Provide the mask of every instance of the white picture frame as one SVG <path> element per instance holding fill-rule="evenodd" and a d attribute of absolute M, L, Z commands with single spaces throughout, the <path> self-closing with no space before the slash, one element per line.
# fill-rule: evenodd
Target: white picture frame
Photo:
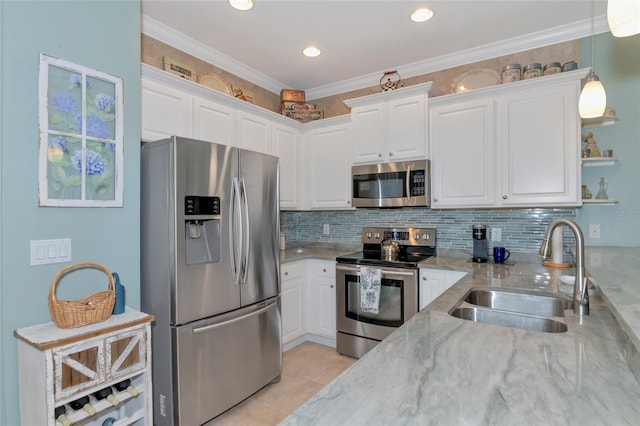
<path fill-rule="evenodd" d="M 123 207 L 123 79 L 41 53 L 39 75 L 39 163 L 38 190 L 39 206 L 78 207 Z"/>

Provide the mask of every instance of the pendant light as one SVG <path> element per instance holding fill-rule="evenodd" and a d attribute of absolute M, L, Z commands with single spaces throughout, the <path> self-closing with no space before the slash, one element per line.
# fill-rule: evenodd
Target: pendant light
<path fill-rule="evenodd" d="M 625 37 L 640 34 L 640 1 L 636 0 L 609 0 L 607 6 L 607 19 L 612 35 L 616 37 Z"/>
<path fill-rule="evenodd" d="M 605 89 L 594 71 L 595 53 L 594 15 L 594 5 L 593 0 L 591 2 L 591 70 L 587 78 L 587 82 L 583 88 L 579 100 L 579 113 L 581 118 L 593 118 L 600 117 L 604 114 L 606 107 L 606 96 Z"/>

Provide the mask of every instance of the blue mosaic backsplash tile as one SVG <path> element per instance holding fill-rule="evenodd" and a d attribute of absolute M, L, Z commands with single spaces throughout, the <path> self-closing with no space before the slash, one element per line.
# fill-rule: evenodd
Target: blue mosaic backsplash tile
<path fill-rule="evenodd" d="M 489 247 L 501 245 L 514 252 L 537 252 L 547 227 L 552 220 L 559 217 L 575 219 L 576 213 L 575 209 L 485 209 L 461 210 L 399 209 L 360 209 L 349 211 L 281 211 L 281 231 L 285 232 L 287 241 L 361 243 L 361 229 L 366 226 L 432 227 L 436 228 L 437 247 L 445 249 L 473 249 L 473 241 L 471 228 L 473 224 L 487 224 L 488 230 Z M 491 231 L 493 227 L 502 229 L 502 241 L 498 243 L 491 241 Z M 576 244 L 572 234 L 569 230 L 563 232 L 564 246 Z M 323 224 L 328 224 L 331 232 L 327 235 L 323 234 Z"/>

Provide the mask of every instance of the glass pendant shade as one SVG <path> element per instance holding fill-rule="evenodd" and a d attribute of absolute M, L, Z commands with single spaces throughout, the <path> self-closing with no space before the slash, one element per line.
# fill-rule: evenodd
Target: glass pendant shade
<path fill-rule="evenodd" d="M 603 85 L 595 74 L 591 73 L 580 95 L 579 102 L 579 114 L 581 118 L 593 118 L 600 117 L 604 114 L 606 107 L 606 94 Z"/>
<path fill-rule="evenodd" d="M 634 35 L 640 33 L 640 1 L 636 0 L 609 0 L 607 7 L 607 20 L 612 34 L 616 37 L 625 37 Z"/>

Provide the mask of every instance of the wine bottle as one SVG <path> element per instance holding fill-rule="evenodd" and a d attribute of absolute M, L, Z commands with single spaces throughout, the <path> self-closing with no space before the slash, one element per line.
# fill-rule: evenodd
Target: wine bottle
<path fill-rule="evenodd" d="M 66 414 L 66 408 L 63 404 L 62 406 L 56 407 L 54 411 L 55 413 L 55 417 L 57 421 L 58 422 L 64 426 L 69 426 L 71 425 L 71 421 Z"/>
<path fill-rule="evenodd" d="M 131 385 L 131 381 L 130 379 L 126 379 L 122 381 L 115 384 L 114 387 L 116 390 L 120 392 L 125 390 L 135 397 L 139 394 L 139 392 L 135 387 Z"/>
<path fill-rule="evenodd" d="M 70 402 L 69 404 L 74 410 L 78 410 L 82 409 L 87 412 L 90 416 L 92 416 L 97 412 L 94 408 L 90 403 L 89 397 L 88 396 L 84 396 L 84 397 L 78 399 Z"/>
<path fill-rule="evenodd" d="M 93 394 L 96 398 L 99 401 L 103 399 L 107 399 L 111 404 L 115 406 L 115 405 L 119 404 L 120 401 L 114 396 L 111 387 L 107 387 L 98 391 Z"/>

